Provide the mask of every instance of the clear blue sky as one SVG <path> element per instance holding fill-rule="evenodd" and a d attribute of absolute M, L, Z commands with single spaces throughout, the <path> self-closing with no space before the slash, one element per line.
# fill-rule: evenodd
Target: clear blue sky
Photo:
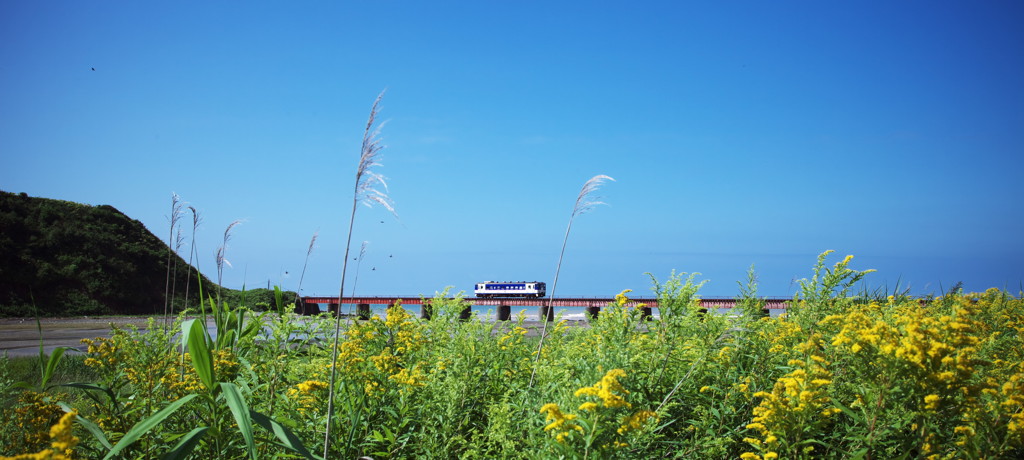
<path fill-rule="evenodd" d="M 612 295 L 625 288 L 648 293 L 648 271 L 664 280 L 672 269 L 703 273 L 705 296 L 733 296 L 749 265 L 756 264 L 763 295 L 790 296 L 824 249 L 856 255 L 851 267 L 877 269 L 868 286 L 894 288 L 898 279 L 916 293 L 937 292 L 961 280 L 968 291 L 1003 286 L 1016 293 L 1024 280 L 1024 26 L 1024 4 L 1017 2 L 531 2 L 219 2 L 0 2 L 0 190 L 118 208 L 166 240 L 172 191 L 200 210 L 204 220 L 197 239 L 200 269 L 214 276 L 214 254 L 226 225 L 241 218 L 227 249 L 226 286 L 277 284 L 296 290 L 310 236 L 320 232 L 302 287 L 304 294 L 337 294 L 360 138 L 372 101 L 385 87 L 382 166 L 399 219 L 379 207 L 358 209 L 353 246 L 370 241 L 356 288 L 358 294 L 431 294 L 449 285 L 468 291 L 477 280 L 552 280 L 565 227 L 580 186 L 597 173 L 616 178 L 599 192 L 607 204 L 575 219 L 557 292 L 564 295 Z"/>

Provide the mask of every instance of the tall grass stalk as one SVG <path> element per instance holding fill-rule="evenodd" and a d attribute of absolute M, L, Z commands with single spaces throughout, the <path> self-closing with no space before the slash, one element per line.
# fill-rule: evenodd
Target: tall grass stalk
<path fill-rule="evenodd" d="M 315 246 L 315 243 L 318 237 L 319 230 L 314 232 L 314 233 L 310 241 L 302 270 L 300 276 L 300 278 L 296 292 L 296 297 L 295 302 L 297 306 L 300 301 L 301 291 L 301 287 L 304 279 L 304 275 L 306 271 L 308 265 L 308 261 L 312 253 Z M 304 304 L 302 307 L 304 313 Z"/>
<path fill-rule="evenodd" d="M 604 203 L 590 196 L 606 181 L 615 181 L 611 177 L 604 175 L 596 175 L 587 181 L 583 186 L 578 196 L 568 223 L 558 261 L 548 301 L 547 309 L 543 313 L 544 318 L 541 318 L 544 324 L 539 341 L 533 369 L 528 387 L 532 388 L 535 378 L 545 338 L 547 334 L 547 325 L 553 312 L 553 306 L 560 270 L 573 221 L 576 216 L 587 212 L 596 206 Z"/>
<path fill-rule="evenodd" d="M 220 303 L 223 274 L 223 268 L 225 264 L 231 268 L 231 263 L 226 258 L 226 249 L 231 236 L 231 230 L 242 221 L 238 220 L 235 220 L 226 227 L 223 236 L 222 244 L 218 249 L 216 253 L 216 263 L 218 279 L 218 304 Z"/>
<path fill-rule="evenodd" d="M 171 266 L 175 246 L 174 239 L 174 232 L 182 213 L 183 204 L 177 194 L 172 192 L 172 200 L 171 213 L 169 217 L 170 224 L 168 242 L 167 246 L 168 250 L 166 264 L 165 304 L 164 309 L 164 317 L 168 316 L 170 302 Z"/>
<path fill-rule="evenodd" d="M 168 317 L 169 318 L 174 316 L 174 301 L 176 296 L 177 274 L 178 259 L 180 258 L 180 250 L 184 242 L 184 238 L 180 226 L 179 226 L 176 234 L 174 251 L 175 257 L 172 270 L 170 306 L 169 305 L 170 311 Z"/>
<path fill-rule="evenodd" d="M 350 296 L 355 297 L 356 288 L 358 281 L 358 277 L 360 272 L 361 262 L 363 261 L 369 241 L 363 241 L 360 250 L 359 255 L 356 259 L 357 263 L 356 270 L 352 287 Z M 351 308 L 354 307 L 350 307 L 350 315 L 351 313 Z"/>
<path fill-rule="evenodd" d="M 385 178 L 371 170 L 374 166 L 378 166 L 379 152 L 384 148 L 379 139 L 380 127 L 374 128 L 379 108 L 384 92 L 381 92 L 374 101 L 364 132 L 361 148 L 361 154 L 356 173 L 351 211 L 339 292 L 339 311 L 336 317 L 332 354 L 332 361 L 329 381 L 327 417 L 325 431 L 323 456 L 327 458 L 330 441 L 330 430 L 332 425 L 336 391 L 338 348 L 341 326 L 340 303 L 343 300 L 346 274 L 350 251 L 352 234 L 357 206 L 361 202 L 368 206 L 378 203 L 394 214 L 394 208 L 391 200 L 388 196 Z M 378 184 L 383 187 L 384 193 L 377 189 Z"/>
<path fill-rule="evenodd" d="M 191 271 L 193 263 L 193 257 L 196 253 L 196 248 L 195 239 L 196 231 L 201 221 L 201 218 L 198 212 L 191 204 L 188 208 L 192 214 L 192 235 L 190 245 L 190 250 L 188 266 L 188 274 L 186 278 L 185 297 L 186 306 L 189 298 L 189 294 L 191 275 Z M 199 302 L 203 302 L 201 298 Z"/>

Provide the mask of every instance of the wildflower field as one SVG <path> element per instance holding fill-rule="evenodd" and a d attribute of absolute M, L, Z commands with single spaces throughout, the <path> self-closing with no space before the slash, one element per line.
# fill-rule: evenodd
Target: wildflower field
<path fill-rule="evenodd" d="M 1024 301 L 997 288 L 980 293 L 953 292 L 925 300 L 898 294 L 850 295 L 849 288 L 867 272 L 848 269 L 850 258 L 826 267 L 825 253 L 786 313 L 776 319 L 762 315 L 754 284 L 747 284 L 736 315 L 701 314 L 697 296 L 701 283 L 675 274 L 653 286 L 661 304 L 660 317 L 652 320 L 626 305 L 626 291 L 585 327 L 567 327 L 564 321 L 553 322 L 541 348 L 536 337 L 527 337 L 523 314 L 511 322 L 459 321 L 463 301 L 443 293 L 434 299 L 435 315 L 427 321 L 396 305 L 386 315 L 344 325 L 338 345 L 335 412 L 326 449 L 329 458 L 708 458 L 1024 458 Z M 206 311 L 217 321 L 213 337 L 199 321 L 152 322 L 144 331 L 114 330 L 111 337 L 87 341 L 88 353 L 40 356 L 37 378 L 15 383 L 6 357 L 0 372 L 3 395 L 0 450 L 13 458 L 323 458 L 334 320 L 328 317 L 302 318 L 284 312 L 256 313 L 211 302 Z M 70 359 L 88 368 L 89 382 L 67 382 L 58 375 Z"/>

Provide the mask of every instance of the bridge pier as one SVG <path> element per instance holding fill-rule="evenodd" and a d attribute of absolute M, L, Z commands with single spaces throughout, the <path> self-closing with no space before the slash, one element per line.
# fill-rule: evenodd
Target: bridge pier
<path fill-rule="evenodd" d="M 339 316 L 340 314 L 340 304 L 338 303 L 329 303 L 328 306 L 328 312 L 332 314 L 334 316 Z"/>
<path fill-rule="evenodd" d="M 644 305 L 644 306 L 640 307 L 641 315 L 641 319 L 644 320 L 648 320 L 652 319 L 652 308 L 648 306 Z"/>
<path fill-rule="evenodd" d="M 467 306 L 460 312 L 459 316 L 459 320 L 464 321 L 469 320 L 471 317 L 471 306 Z"/>
<path fill-rule="evenodd" d="M 357 318 L 360 320 L 369 320 L 371 317 L 371 313 L 370 304 L 362 303 L 357 304 L 356 310 Z"/>
<path fill-rule="evenodd" d="M 549 322 L 554 320 L 554 306 L 543 305 L 538 308 L 538 320 L 543 321 L 549 321 Z"/>
<path fill-rule="evenodd" d="M 295 313 L 301 315 L 314 315 L 319 313 L 319 304 L 301 301 L 295 304 Z"/>
<path fill-rule="evenodd" d="M 497 314 L 496 321 L 509 321 L 511 317 L 511 309 L 510 305 L 499 305 L 497 308 Z"/>
<path fill-rule="evenodd" d="M 432 316 L 432 307 L 428 301 L 424 300 L 420 307 L 420 318 L 426 320 L 430 320 Z"/>
<path fill-rule="evenodd" d="M 586 307 L 585 313 L 588 320 L 595 320 L 598 316 L 600 312 L 601 307 L 591 306 Z"/>

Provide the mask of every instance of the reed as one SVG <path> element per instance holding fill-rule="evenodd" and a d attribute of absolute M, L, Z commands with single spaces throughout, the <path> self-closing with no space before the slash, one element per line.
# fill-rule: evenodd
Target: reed
<path fill-rule="evenodd" d="M 171 300 L 170 291 L 172 271 L 171 265 L 172 263 L 172 257 L 175 251 L 174 232 L 182 213 L 183 203 L 178 195 L 172 192 L 171 213 L 169 217 L 170 224 L 168 240 L 168 249 L 166 263 L 166 273 L 165 296 L 164 316 L 167 317 L 169 312 L 169 307 Z"/>
<path fill-rule="evenodd" d="M 308 265 L 308 261 L 312 253 L 315 246 L 316 241 L 318 237 L 319 230 L 314 232 L 314 233 L 310 241 L 305 258 L 304 264 L 300 276 L 300 278 L 296 292 L 295 302 L 297 306 L 300 301 L 299 296 L 301 296 L 301 287 L 304 279 L 304 275 L 306 271 Z M 305 312 L 304 307 L 301 311 Z"/>
<path fill-rule="evenodd" d="M 217 249 L 216 256 L 216 263 L 218 279 L 218 304 L 220 303 L 221 295 L 221 287 L 223 283 L 223 271 L 224 265 L 231 267 L 231 263 L 226 257 L 226 251 L 228 243 L 231 237 L 231 230 L 237 225 L 241 223 L 241 220 L 235 220 L 226 227 L 223 236 L 222 245 Z"/>
<path fill-rule="evenodd" d="M 176 297 L 177 281 L 177 274 L 178 260 L 180 257 L 180 250 L 184 243 L 184 237 L 181 229 L 179 225 L 176 233 L 174 251 L 175 257 L 172 269 L 171 292 L 170 311 L 168 317 L 174 316 L 174 302 Z"/>
<path fill-rule="evenodd" d="M 196 208 L 190 205 L 188 208 L 192 215 L 192 233 L 190 245 L 190 250 L 188 266 L 188 273 L 186 277 L 185 296 L 185 301 L 187 305 L 189 297 L 191 275 L 191 271 L 193 266 L 193 257 L 196 253 L 196 248 L 195 239 L 196 231 L 201 222 L 201 218 Z M 198 261 L 195 262 L 198 266 Z"/>
<path fill-rule="evenodd" d="M 356 212 L 359 202 L 372 207 L 373 203 L 379 204 L 393 214 L 395 213 L 393 204 L 387 193 L 387 186 L 385 178 L 371 169 L 379 165 L 379 154 L 384 147 L 380 142 L 379 136 L 381 125 L 375 126 L 380 104 L 384 94 L 383 90 L 374 101 L 367 121 L 362 140 L 361 153 L 355 176 L 354 188 L 339 291 L 339 300 L 344 298 L 345 281 L 351 245 L 352 234 Z M 327 458 L 330 441 L 330 433 L 335 404 L 337 375 L 338 347 L 341 325 L 340 310 L 336 317 L 332 351 L 331 369 L 328 386 L 328 405 L 326 425 L 324 432 L 324 457 Z M 385 191 L 379 191 L 378 186 L 382 187 Z"/>
<path fill-rule="evenodd" d="M 360 250 L 358 257 L 355 259 L 357 262 L 355 275 L 351 291 L 351 296 L 354 297 L 355 296 L 356 288 L 360 271 L 361 263 L 363 261 L 369 241 L 363 241 Z"/>
<path fill-rule="evenodd" d="M 609 180 L 614 182 L 614 179 L 606 175 L 597 175 L 586 181 L 577 198 L 567 226 L 554 277 L 546 311 L 543 314 L 543 326 L 539 341 L 533 369 L 528 387 L 532 387 L 535 380 L 536 373 L 547 332 L 547 326 L 553 316 L 553 300 L 555 296 L 560 270 L 572 224 L 576 216 L 588 212 L 596 206 L 604 203 L 592 197 L 602 184 Z"/>

